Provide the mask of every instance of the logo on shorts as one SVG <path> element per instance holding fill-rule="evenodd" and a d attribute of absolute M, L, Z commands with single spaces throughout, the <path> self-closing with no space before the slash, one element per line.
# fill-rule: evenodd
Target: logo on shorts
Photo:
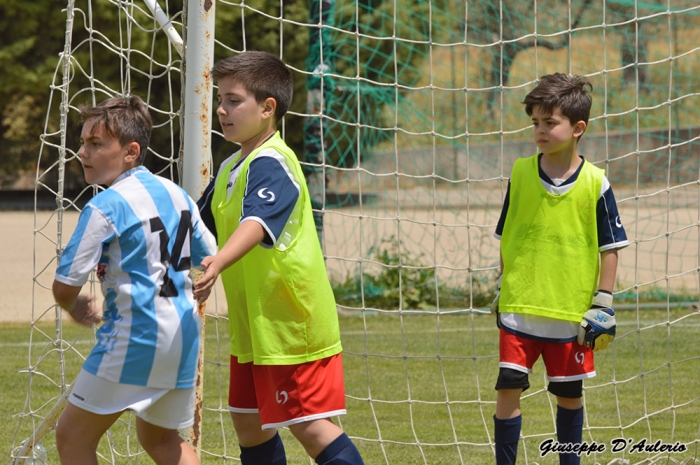
<path fill-rule="evenodd" d="M 80 400 L 80 401 L 84 401 L 85 399 L 77 394 L 76 393 L 72 393 L 72 396 Z"/>
<path fill-rule="evenodd" d="M 576 362 L 582 365 L 584 364 L 584 362 L 585 354 L 582 352 L 576 352 L 575 357 Z"/>
<path fill-rule="evenodd" d="M 288 398 L 289 397 L 287 392 L 285 391 L 276 391 L 275 395 L 276 397 L 276 402 L 279 404 L 284 404 L 287 402 Z"/>

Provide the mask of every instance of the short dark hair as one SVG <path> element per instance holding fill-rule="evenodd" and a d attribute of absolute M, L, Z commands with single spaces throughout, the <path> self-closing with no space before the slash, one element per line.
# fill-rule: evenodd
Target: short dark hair
<path fill-rule="evenodd" d="M 257 102 L 261 103 L 268 98 L 274 98 L 277 104 L 275 114 L 275 122 L 280 121 L 291 105 L 293 94 L 293 81 L 291 73 L 283 61 L 279 58 L 269 53 L 260 51 L 247 51 L 221 60 L 215 64 L 211 71 L 212 76 L 216 80 L 226 77 L 231 78 L 242 85 L 253 94 Z"/>
<path fill-rule="evenodd" d="M 582 121 L 588 124 L 592 102 L 592 86 L 586 77 L 578 75 L 572 75 L 560 73 L 549 74 L 541 77 L 537 86 L 524 99 L 526 113 L 531 117 L 534 106 L 540 106 L 541 110 L 548 113 L 553 112 L 555 108 L 559 108 L 562 114 L 567 117 L 572 124 Z"/>
<path fill-rule="evenodd" d="M 137 142 L 141 149 L 137 160 L 137 164 L 142 164 L 145 158 L 150 140 L 152 128 L 152 120 L 147 106 L 140 97 L 132 95 L 130 96 L 117 96 L 109 98 L 95 105 L 79 105 L 81 124 L 91 121 L 94 127 L 102 122 L 107 133 L 118 140 L 121 146 L 125 146 L 132 142 Z"/>

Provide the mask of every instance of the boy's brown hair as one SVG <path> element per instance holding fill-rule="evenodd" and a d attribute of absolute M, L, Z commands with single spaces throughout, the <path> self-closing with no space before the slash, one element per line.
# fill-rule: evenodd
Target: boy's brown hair
<path fill-rule="evenodd" d="M 538 85 L 524 98 L 525 109 L 528 116 L 532 116 L 533 108 L 538 105 L 544 113 L 552 113 L 555 108 L 559 108 L 562 114 L 567 117 L 572 125 L 579 121 L 583 121 L 588 124 L 592 102 L 592 86 L 586 77 L 578 75 L 571 75 L 559 73 L 542 76 Z"/>
<path fill-rule="evenodd" d="M 215 64 L 211 71 L 212 76 L 217 81 L 227 76 L 240 84 L 248 91 L 254 95 L 256 102 L 261 103 L 268 98 L 272 98 L 276 100 L 275 122 L 280 121 L 291 105 L 293 94 L 293 81 L 291 73 L 282 60 L 270 53 L 258 51 L 248 51 L 221 60 Z"/>
<path fill-rule="evenodd" d="M 142 164 L 145 158 L 150 140 L 152 128 L 152 120 L 147 106 L 139 96 L 117 96 L 106 99 L 94 106 L 88 105 L 79 105 L 81 124 L 91 120 L 94 129 L 100 124 L 104 124 L 105 131 L 111 136 L 118 140 L 122 147 L 132 142 L 137 142 L 140 147 L 140 151 L 137 163 Z"/>

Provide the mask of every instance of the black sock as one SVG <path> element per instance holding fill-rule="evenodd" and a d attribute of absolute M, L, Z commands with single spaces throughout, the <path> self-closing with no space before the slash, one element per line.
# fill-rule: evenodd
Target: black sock
<path fill-rule="evenodd" d="M 580 444 L 582 441 L 582 431 L 584 416 L 584 411 L 582 407 L 576 410 L 570 410 L 557 406 L 557 415 L 556 419 L 557 433 L 557 439 L 560 444 L 568 443 L 575 444 Z M 580 464 L 580 456 L 574 453 L 560 454 L 560 465 L 576 465 Z"/>
<path fill-rule="evenodd" d="M 273 438 L 259 445 L 248 447 L 239 446 L 241 451 L 240 457 L 242 465 L 286 465 L 287 462 L 285 450 L 279 432 Z"/>
<path fill-rule="evenodd" d="M 494 416 L 494 423 L 495 427 L 494 432 L 495 447 L 496 465 L 510 465 L 515 464 L 517 456 L 518 443 L 520 435 L 522 423 L 522 414 L 516 417 L 508 419 L 499 419 Z"/>
<path fill-rule="evenodd" d="M 343 433 L 332 442 L 317 456 L 315 460 L 318 465 L 364 465 L 364 461 L 356 447 L 345 433 Z"/>

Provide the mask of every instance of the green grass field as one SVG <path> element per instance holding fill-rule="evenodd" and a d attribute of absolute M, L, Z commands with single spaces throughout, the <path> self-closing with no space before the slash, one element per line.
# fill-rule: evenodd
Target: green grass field
<path fill-rule="evenodd" d="M 495 381 L 497 373 L 497 330 L 491 315 L 471 314 L 400 316 L 398 315 L 341 316 L 348 414 L 339 419 L 346 432 L 353 437 L 368 464 L 492 464 L 492 418 L 495 408 Z M 618 335 L 613 348 L 596 355 L 597 377 L 585 383 L 586 421 L 583 440 L 606 445 L 606 452 L 583 458 L 582 464 L 605 463 L 625 459 L 632 463 L 678 463 L 669 459 L 691 463 L 699 459 L 700 382 L 700 312 L 681 308 L 669 311 L 618 311 Z M 17 414 L 33 411 L 42 417 L 50 408 L 58 391 L 60 357 L 63 353 L 67 382 L 71 381 L 92 344 L 90 332 L 66 323 L 64 352 L 45 343 L 55 332 L 45 325 L 32 332 L 32 351 L 29 357 L 29 325 L 0 325 L 2 401 L 0 407 L 10 426 L 0 431 L 0 442 L 6 455 L 33 431 L 29 416 L 20 421 Z M 202 463 L 235 463 L 239 449 L 226 407 L 226 394 L 228 385 L 226 320 L 207 319 L 203 449 Z M 554 400 L 546 391 L 542 362 L 536 363 L 530 387 L 523 399 L 524 427 L 518 463 L 558 464 L 556 456 L 539 457 L 539 443 L 554 436 Z M 107 463 L 152 463 L 137 445 L 133 417 L 127 413 L 102 442 L 101 453 Z M 678 454 L 630 453 L 630 446 L 622 453 L 609 452 L 614 438 L 683 444 L 688 450 Z M 282 431 L 290 464 L 311 464 L 288 431 Z M 49 450 L 49 463 L 58 463 L 52 431 L 42 442 Z M 31 382 L 31 403 L 27 402 L 28 366 L 39 366 Z"/>

